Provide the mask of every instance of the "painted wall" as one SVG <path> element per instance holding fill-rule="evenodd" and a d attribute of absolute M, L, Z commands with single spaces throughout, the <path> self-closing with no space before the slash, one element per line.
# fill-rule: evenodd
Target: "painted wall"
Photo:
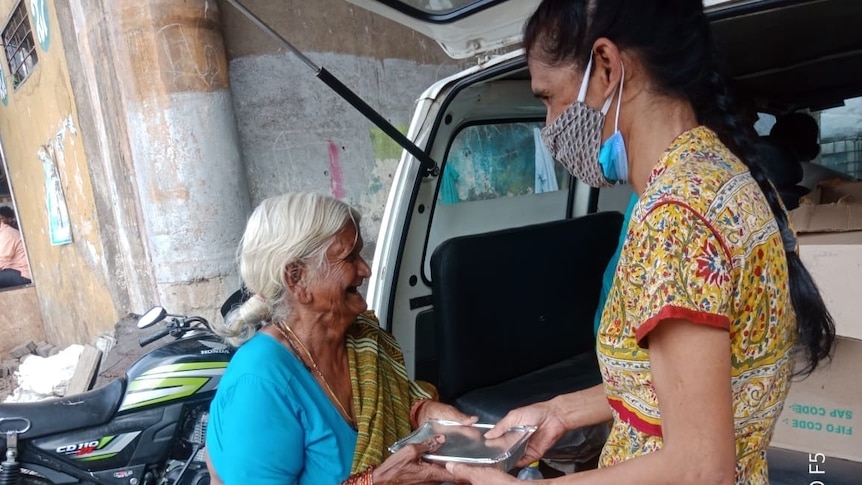
<path fill-rule="evenodd" d="M 95 169 L 90 173 L 100 189 L 96 206 L 111 222 L 103 238 L 112 262 L 112 271 L 123 284 L 116 288 L 119 309 L 139 313 L 158 303 L 173 313 L 195 314 L 213 319 L 222 301 L 238 284 L 233 256 L 250 205 L 234 115 L 218 5 L 210 0 L 148 0 L 81 0 L 57 5 L 63 12 L 63 32 L 73 46 L 67 51 L 76 99 L 82 104 L 82 124 L 90 132 L 84 144 Z"/>
<path fill-rule="evenodd" d="M 82 0 L 71 2 L 25 0 L 26 6 L 34 6 L 33 29 L 50 36 L 36 48 L 39 60 L 32 75 L 16 91 L 9 88 L 0 126 L 12 181 L 48 339 L 56 343 L 89 342 L 99 333 L 112 330 L 120 316 L 159 304 L 176 313 L 197 314 L 214 319 L 223 300 L 238 284 L 233 256 L 250 203 L 240 152 L 218 6 L 210 0 L 148 0 Z M 71 242 L 58 244 L 56 231 L 50 232 L 48 212 L 54 213 L 58 197 L 46 197 L 46 174 L 53 174 L 47 194 L 63 193 Z M 0 0 L 0 11 L 10 12 L 17 2 Z"/>
<path fill-rule="evenodd" d="M 203 315 L 211 319 L 233 286 L 238 285 L 234 256 L 249 205 L 247 187 L 242 166 L 218 7 L 208 0 L 151 0 L 147 2 L 105 2 L 109 21 L 115 26 L 115 60 L 126 69 L 117 70 L 125 106 L 125 120 L 131 143 L 131 154 L 157 294 L 157 302 L 170 310 Z"/>
<path fill-rule="evenodd" d="M 75 2 L 24 1 L 39 8 L 34 24 L 47 42 L 37 47 L 38 63 L 32 75 L 17 90 L 7 89 L 6 104 L 0 107 L 0 130 L 48 339 L 56 343 L 88 342 L 128 312 L 143 312 L 152 304 L 161 304 L 173 311 L 214 317 L 221 300 L 238 285 L 233 257 L 249 209 L 263 198 L 296 189 L 327 192 L 361 208 L 367 255 L 371 255 L 400 148 L 323 84 L 305 67 L 225 2 L 154 0 L 79 0 Z M 450 61 L 433 41 L 340 0 L 245 1 L 248 6 L 353 89 L 399 128 L 406 131 L 416 97 L 435 81 L 467 66 Z M 67 209 L 71 243 L 55 245 L 50 238 L 45 168 L 53 166 Z M 15 0 L 0 0 L 0 13 L 11 12 Z"/>
<path fill-rule="evenodd" d="M 226 2 L 221 2 L 232 89 L 242 151 L 253 205 L 268 197 L 289 191 L 308 190 L 328 193 L 359 208 L 363 215 L 363 231 L 366 242 L 364 254 L 371 258 L 393 173 L 401 154 L 400 148 L 371 123 L 314 76 L 312 71 L 273 39 L 251 24 Z M 404 132 L 410 122 L 415 101 L 424 90 L 436 81 L 467 66 L 449 59 L 435 42 L 398 24 L 340 0 L 288 0 L 276 2 L 265 0 L 245 0 L 244 4 L 319 65 L 325 67 Z"/>
<path fill-rule="evenodd" d="M 118 315 L 106 282 L 106 269 L 100 237 L 100 222 L 95 210 L 93 189 L 89 175 L 89 166 L 83 148 L 75 101 L 73 97 L 53 2 L 45 0 L 24 0 L 32 21 L 38 63 L 30 76 L 16 90 L 13 86 L 7 61 L 1 61 L 6 95 L 0 108 L 0 132 L 12 189 L 17 205 L 19 223 L 27 249 L 35 286 L 48 340 L 57 344 L 87 341 L 94 335 L 112 329 Z M 53 245 L 48 209 L 49 199 L 55 214 L 62 214 L 62 208 L 53 203 L 63 201 L 67 209 L 71 243 Z M 0 15 L 7 19 L 18 1 L 0 0 Z M 53 235 L 62 239 L 64 226 L 59 225 Z M 51 165 L 56 168 L 56 174 L 51 181 Z M 3 309 L 14 312 L 15 305 Z"/>

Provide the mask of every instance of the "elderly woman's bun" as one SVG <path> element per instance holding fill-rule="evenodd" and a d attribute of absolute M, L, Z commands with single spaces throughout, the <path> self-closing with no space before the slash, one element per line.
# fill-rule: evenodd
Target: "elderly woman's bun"
<path fill-rule="evenodd" d="M 213 328 L 216 334 L 220 336 L 230 345 L 234 347 L 238 347 L 253 337 L 259 328 L 269 321 L 272 313 L 271 307 L 268 303 L 258 296 L 254 296 L 240 305 L 235 307 L 224 316 L 224 325 L 214 325 Z"/>

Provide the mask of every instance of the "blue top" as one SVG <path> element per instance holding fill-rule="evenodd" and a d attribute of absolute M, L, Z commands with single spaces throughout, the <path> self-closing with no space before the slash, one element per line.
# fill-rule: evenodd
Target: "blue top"
<path fill-rule="evenodd" d="M 621 251 L 628 231 L 627 231 L 633 210 L 638 200 L 637 194 L 632 194 L 630 201 L 625 213 L 617 246 L 615 252 L 611 258 L 603 274 L 602 286 L 599 301 L 594 319 L 594 333 L 597 335 L 606 301 L 613 283 Z"/>
<path fill-rule="evenodd" d="M 358 434 L 344 419 L 306 367 L 286 347 L 269 335 L 259 334 L 240 347 L 230 363 L 220 382 L 210 410 L 206 441 L 207 449 L 215 470 L 225 485 L 333 485 L 341 482 L 349 475 Z"/>

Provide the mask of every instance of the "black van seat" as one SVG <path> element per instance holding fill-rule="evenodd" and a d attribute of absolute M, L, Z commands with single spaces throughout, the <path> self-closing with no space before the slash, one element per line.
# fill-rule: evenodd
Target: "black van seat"
<path fill-rule="evenodd" d="M 450 239 L 441 244 L 434 252 L 431 261 L 436 344 L 439 358 L 438 389 L 442 399 L 480 417 L 483 422 L 495 422 L 511 409 L 550 398 L 555 395 L 591 387 L 601 381 L 596 360 L 593 324 L 604 269 L 615 249 L 622 222 L 620 213 L 600 213 L 572 219 Z"/>
<path fill-rule="evenodd" d="M 483 423 L 495 423 L 501 419 L 512 409 L 552 398 L 560 394 L 586 389 L 602 382 L 595 354 L 591 352 L 584 352 L 578 355 L 527 374 L 496 385 L 482 388 L 466 393 L 455 400 L 455 406 L 467 414 L 478 416 Z M 588 462 L 600 452 L 608 436 L 609 426 L 589 426 L 568 432 L 545 454 L 546 458 L 568 461 Z"/>

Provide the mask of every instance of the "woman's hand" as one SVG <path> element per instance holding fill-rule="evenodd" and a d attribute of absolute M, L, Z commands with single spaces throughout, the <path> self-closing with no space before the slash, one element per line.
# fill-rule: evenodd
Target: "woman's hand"
<path fill-rule="evenodd" d="M 516 426 L 537 426 L 537 430 L 529 439 L 524 457 L 518 462 L 517 466 L 524 466 L 537 460 L 560 439 L 566 431 L 586 426 L 610 421 L 613 417 L 602 383 L 590 388 L 558 396 L 553 399 L 510 411 L 496 426 L 485 435 L 488 439 L 500 437 L 510 428 Z"/>
<path fill-rule="evenodd" d="M 388 458 L 372 472 L 372 480 L 375 485 L 406 485 L 447 482 L 456 482 L 455 477 L 442 466 L 422 461 L 422 455 L 436 451 L 445 443 L 445 437 L 441 435 L 436 435 L 418 444 L 406 445 Z"/>
<path fill-rule="evenodd" d="M 453 406 L 436 401 L 428 400 L 422 405 L 417 414 L 417 425 L 420 425 L 431 419 L 440 420 L 454 421 L 464 425 L 472 425 L 478 421 L 478 416 L 469 416 L 463 413 Z"/>
<path fill-rule="evenodd" d="M 490 485 L 513 484 L 521 483 L 521 481 L 499 470 L 490 467 L 472 466 L 464 464 L 450 463 L 446 463 L 446 470 L 453 474 L 455 478 L 454 483 L 468 483 L 471 485 Z"/>
<path fill-rule="evenodd" d="M 511 427 L 520 426 L 536 426 L 537 430 L 532 434 L 527 443 L 525 454 L 516 466 L 525 466 L 541 458 L 547 450 L 551 448 L 567 430 L 561 418 L 561 410 L 557 409 L 553 399 L 524 407 L 512 410 L 490 430 L 485 435 L 486 439 L 493 439 L 503 436 Z"/>

